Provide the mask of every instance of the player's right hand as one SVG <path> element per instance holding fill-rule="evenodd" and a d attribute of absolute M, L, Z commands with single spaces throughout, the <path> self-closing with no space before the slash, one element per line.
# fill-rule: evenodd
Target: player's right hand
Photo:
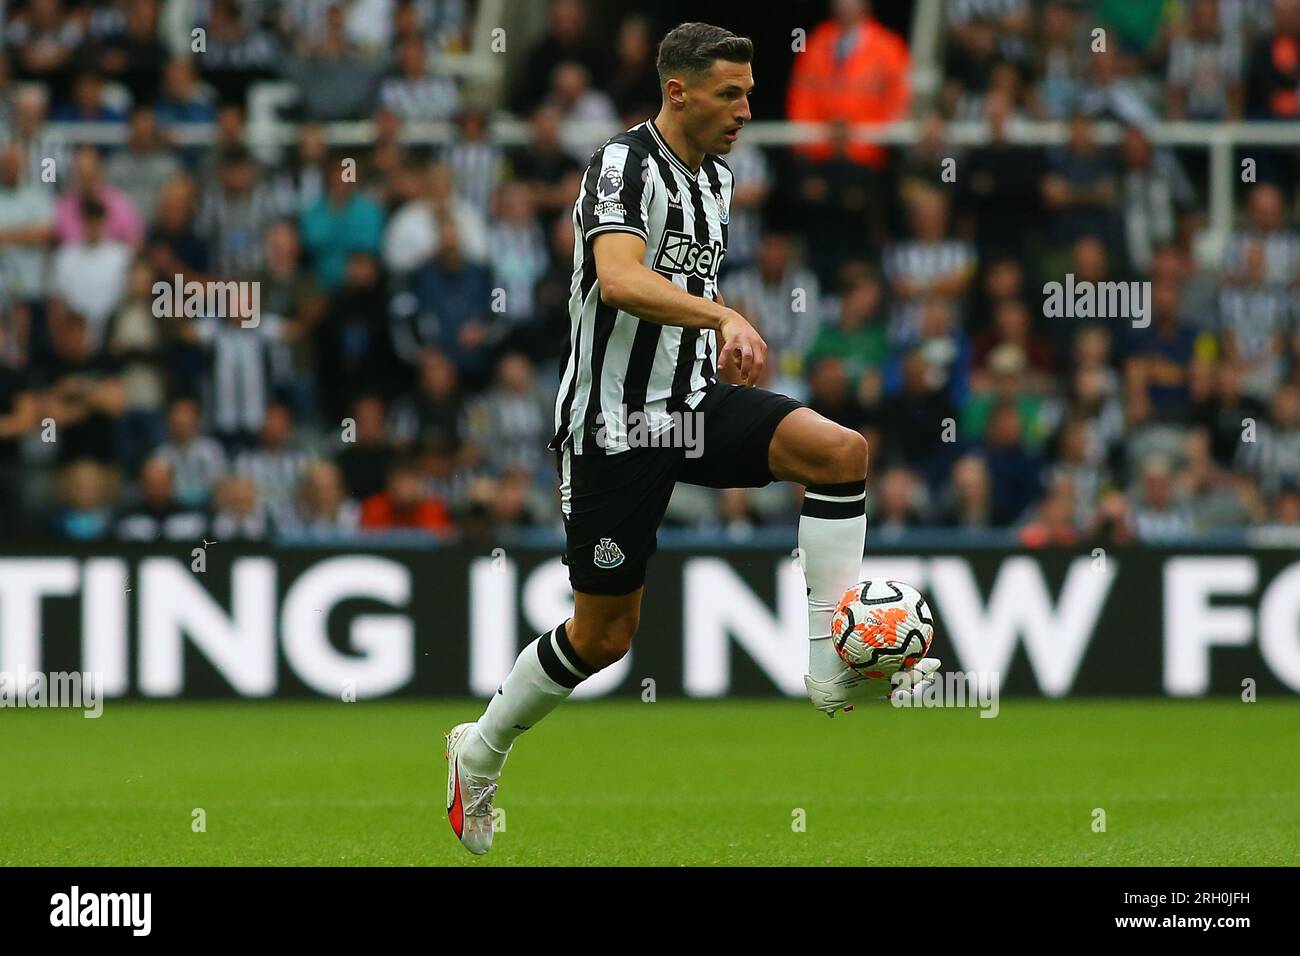
<path fill-rule="evenodd" d="M 720 323 L 717 330 L 719 341 L 719 373 L 725 371 L 734 361 L 741 385 L 754 385 L 759 378 L 766 364 L 767 346 L 765 341 L 745 318 L 733 310 L 729 310 Z"/>

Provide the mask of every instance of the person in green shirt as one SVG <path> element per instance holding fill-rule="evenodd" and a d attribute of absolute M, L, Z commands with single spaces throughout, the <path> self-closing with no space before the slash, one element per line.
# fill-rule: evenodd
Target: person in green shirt
<path fill-rule="evenodd" d="M 867 371 L 880 368 L 888 355 L 883 306 L 883 285 L 879 277 L 864 267 L 848 267 L 842 284 L 843 290 L 838 302 L 838 313 L 833 320 L 822 324 L 814 338 L 806 359 L 805 367 L 813 369 L 822 358 L 834 357 L 842 360 L 849 380 L 856 383 Z"/>

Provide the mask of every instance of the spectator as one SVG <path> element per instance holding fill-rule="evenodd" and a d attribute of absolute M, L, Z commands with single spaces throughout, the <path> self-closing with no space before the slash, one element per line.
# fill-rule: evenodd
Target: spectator
<path fill-rule="evenodd" d="M 957 179 L 961 219 L 974 221 L 965 231 L 975 234 L 978 249 L 998 254 L 1021 254 L 1033 248 L 1035 236 L 1040 233 L 1041 207 L 1036 185 L 1043 179 L 1044 157 L 1037 147 L 1010 143 L 1008 135 L 1014 104 L 1006 94 L 994 90 L 985 98 L 985 115 L 989 130 L 989 142 L 974 149 L 962 164 L 962 175 Z M 935 176 L 930 183 L 942 181 Z"/>
<path fill-rule="evenodd" d="M 1169 119 L 1216 120 L 1240 120 L 1243 114 L 1243 70 L 1240 38 L 1222 29 L 1217 0 L 1193 0 L 1190 6 L 1190 22 L 1187 34 L 1175 39 L 1170 45 L 1166 98 Z"/>
<path fill-rule="evenodd" d="M 1145 136 L 1135 126 L 1125 129 L 1122 149 L 1123 169 L 1120 180 L 1120 210 L 1129 265 L 1135 271 L 1146 273 L 1151 270 L 1155 248 L 1161 244 L 1174 241 L 1184 232 L 1185 220 L 1195 203 L 1195 192 L 1172 152 L 1154 150 Z"/>
<path fill-rule="evenodd" d="M 211 532 L 216 542 L 260 541 L 268 537 L 269 526 L 267 510 L 261 507 L 256 482 L 249 476 L 236 474 L 224 477 L 218 483 L 214 497 L 214 506 L 211 524 Z"/>
<path fill-rule="evenodd" d="M 955 429 L 957 414 L 946 387 L 936 381 L 930 364 L 921 349 L 913 348 L 906 352 L 902 361 L 901 389 L 885 400 L 880 410 L 879 419 L 883 432 L 886 457 L 889 463 L 904 463 L 915 471 L 931 486 L 936 485 L 955 454 Z"/>
<path fill-rule="evenodd" d="M 168 61 L 163 73 L 161 95 L 154 106 L 159 123 L 165 127 L 184 124 L 212 122 L 215 118 L 215 96 L 212 90 L 200 82 L 195 67 L 188 58 L 177 56 Z"/>
<path fill-rule="evenodd" d="M 1024 512 L 1038 501 L 1043 492 L 1042 475 L 1042 462 L 1036 454 L 1026 448 L 1023 439 L 1024 428 L 1019 411 L 1015 405 L 1008 402 L 999 405 L 992 411 L 983 442 L 983 452 L 992 481 L 992 521 L 997 527 L 1016 523 Z"/>
<path fill-rule="evenodd" d="M 430 73 L 427 68 L 427 53 L 423 39 L 415 35 L 404 40 L 398 48 L 398 74 L 385 80 L 379 86 L 378 101 L 380 106 L 390 111 L 404 122 L 422 122 L 451 119 L 459 109 L 459 91 L 453 78 Z"/>
<path fill-rule="evenodd" d="M 910 55 L 906 41 L 871 18 L 868 0 L 835 0 L 832 18 L 816 26 L 808 37 L 806 50 L 797 56 L 787 92 L 787 115 L 791 121 L 824 123 L 837 120 L 855 124 L 884 123 L 900 118 L 906 111 L 910 97 L 909 81 Z M 847 150 L 850 160 L 877 169 L 884 167 L 886 150 L 876 144 L 854 143 Z M 815 161 L 827 159 L 833 154 L 828 143 L 798 148 L 801 155 Z"/>
<path fill-rule="evenodd" d="M 46 247 L 53 234 L 52 228 L 54 208 L 52 198 L 47 190 L 26 180 L 23 155 L 20 149 L 11 144 L 0 149 L 0 284 L 10 296 L 28 303 L 39 298 L 43 290 L 43 271 Z"/>
<path fill-rule="evenodd" d="M 324 398 L 326 419 L 337 421 L 342 417 L 351 398 L 362 391 L 373 390 L 390 400 L 405 386 L 407 375 L 395 353 L 382 274 L 374 256 L 358 252 L 350 258 L 344 285 L 330 299 L 324 316 L 316 331 L 314 350 L 319 359 L 317 393 Z"/>
<path fill-rule="evenodd" d="M 521 183 L 507 183 L 498 194 L 498 218 L 489 229 L 490 260 L 493 286 L 504 293 L 500 308 L 493 307 L 502 317 L 501 335 L 506 341 L 502 347 L 530 351 L 538 337 L 534 321 L 537 311 L 534 299 L 534 288 L 549 265 L 549 251 L 544 233 L 534 214 L 529 191 Z"/>
<path fill-rule="evenodd" d="M 924 487 L 908 469 L 896 466 L 886 470 L 879 480 L 878 494 L 868 496 L 869 502 L 874 502 L 877 508 L 870 521 L 874 536 L 888 540 L 897 537 L 907 529 L 922 526 L 925 522 L 925 506 L 926 496 Z"/>
<path fill-rule="evenodd" d="M 1292 120 L 1300 118 L 1300 0 L 1274 0 L 1272 33 L 1259 38 L 1248 59 L 1247 108 L 1251 118 L 1270 120 Z"/>
<path fill-rule="evenodd" d="M 553 469 L 553 463 L 543 452 L 553 426 L 553 404 L 535 382 L 533 366 L 523 354 L 509 353 L 502 357 L 497 367 L 494 384 L 480 397 L 472 402 L 466 410 L 466 436 L 469 442 L 482 449 L 488 471 L 499 476 L 514 468 L 532 477 Z"/>
<path fill-rule="evenodd" d="M 165 429 L 164 405 L 166 394 L 166 342 L 163 329 L 153 310 L 153 272 L 146 260 L 139 259 L 130 267 L 125 300 L 108 321 L 104 341 L 104 350 L 107 357 L 120 367 L 125 397 L 125 408 L 119 423 L 117 442 L 121 463 L 129 474 L 136 472 L 146 456 L 164 441 Z"/>
<path fill-rule="evenodd" d="M 616 60 L 605 87 L 609 92 L 619 116 L 624 118 L 625 125 L 631 126 L 658 112 L 661 101 L 660 83 L 655 61 L 655 46 L 649 21 L 644 17 L 632 15 L 623 19 L 619 26 L 615 47 Z"/>
<path fill-rule="evenodd" d="M 95 201 L 105 211 L 104 236 L 109 239 L 132 247 L 140 244 L 144 237 L 145 226 L 138 211 L 126 193 L 105 182 L 99 153 L 94 147 L 82 146 L 77 149 L 74 157 L 73 178 L 74 188 L 57 202 L 55 216 L 55 239 L 60 245 L 85 240 L 87 226 L 84 214 L 87 200 Z"/>
<path fill-rule="evenodd" d="M 409 279 L 411 296 L 404 313 L 398 315 L 397 340 L 399 353 L 412 363 L 421 347 L 435 347 L 452 359 L 461 376 L 467 379 L 472 387 L 483 382 L 488 369 L 489 307 L 491 300 L 491 277 L 487 269 L 466 260 L 462 252 L 459 233 L 452 220 L 441 223 L 439 249 L 436 257 L 417 270 Z"/>
<path fill-rule="evenodd" d="M 395 452 L 386 435 L 384 403 L 377 395 L 360 395 L 352 404 L 351 421 L 342 422 L 346 448 L 334 457 L 342 473 L 349 496 L 359 501 L 363 501 L 383 491 L 389 470 L 395 458 Z"/>
<path fill-rule="evenodd" d="M 265 413 L 285 372 L 282 347 L 284 323 L 278 316 L 260 315 L 249 321 L 234 309 L 224 316 L 207 314 L 180 324 L 181 333 L 187 341 L 201 348 L 207 357 L 207 369 L 200 384 L 212 430 L 231 454 L 253 444 L 261 430 Z"/>
<path fill-rule="evenodd" d="M 109 80 L 122 83 L 135 104 L 152 104 L 158 100 L 160 80 L 167 62 L 167 50 L 159 38 L 158 0 L 134 0 L 125 6 L 125 29 L 99 38 L 88 52 L 90 60 Z"/>
<path fill-rule="evenodd" d="M 565 141 L 569 143 L 569 155 L 580 163 L 585 163 L 594 151 L 615 129 L 618 119 L 614 106 L 608 95 L 592 85 L 592 77 L 587 68 L 576 62 L 561 62 L 552 71 L 548 103 L 556 107 L 561 115 Z M 584 133 L 583 128 L 589 126 L 604 127 L 608 132 Z"/>
<path fill-rule="evenodd" d="M 1064 475 L 1053 478 L 1044 499 L 1035 507 L 1033 516 L 1020 530 L 1020 541 L 1031 548 L 1048 546 L 1062 548 L 1072 548 L 1078 546 L 1080 535 L 1073 518 L 1076 513 L 1076 495 L 1072 480 Z"/>
<path fill-rule="evenodd" d="M 146 241 L 147 253 L 156 273 L 165 279 L 180 275 L 186 280 L 202 281 L 211 269 L 211 250 L 208 241 L 200 234 L 197 223 L 196 195 L 193 182 L 188 176 L 180 175 L 169 180 L 162 186 L 157 203 L 157 214 Z"/>
<path fill-rule="evenodd" d="M 1197 348 L 1197 332 L 1182 322 L 1180 315 L 1181 295 L 1177 286 L 1163 283 L 1151 287 L 1153 317 L 1150 325 L 1143 329 L 1132 328 L 1125 368 L 1128 389 L 1146 389 L 1157 416 L 1174 421 L 1185 421 L 1189 412 L 1190 396 L 1188 385 L 1190 366 Z"/>
<path fill-rule="evenodd" d="M 284 75 L 301 91 L 301 104 L 304 117 L 314 121 L 337 121 L 372 114 L 379 80 L 384 67 L 382 60 L 360 46 L 350 37 L 343 7 L 337 3 L 326 7 L 324 31 L 318 42 L 310 42 L 283 66 Z"/>
<path fill-rule="evenodd" d="M 971 243 L 949 236 L 948 200 L 937 189 L 916 196 L 911 207 L 911 237 L 891 244 L 884 252 L 883 265 L 895 303 L 889 330 L 891 343 L 913 342 L 917 339 L 923 303 L 933 297 L 958 305 L 968 292 L 977 267 L 977 252 Z"/>
<path fill-rule="evenodd" d="M 1108 238 L 1112 235 L 1112 227 L 1119 197 L 1117 171 L 1109 153 L 1096 143 L 1093 123 L 1085 116 L 1077 114 L 1070 119 L 1068 143 L 1065 147 L 1053 150 L 1050 157 L 1050 169 L 1042 183 L 1043 201 L 1047 211 L 1054 219 L 1053 236 L 1057 244 L 1068 245 L 1085 236 Z"/>
<path fill-rule="evenodd" d="M 820 287 L 816 275 L 794 256 L 790 237 L 784 233 L 772 231 L 761 237 L 755 267 L 734 273 L 724 283 L 726 303 L 747 317 L 763 337 L 768 347 L 768 361 L 774 368 L 777 390 L 787 393 L 800 390 L 804 356 L 810 349 L 818 330 L 817 318 L 821 313 Z"/>
<path fill-rule="evenodd" d="M 489 231 L 486 221 L 474 207 L 456 192 L 452 173 L 449 167 L 441 162 L 429 166 L 420 196 L 402 206 L 388 223 L 383 242 L 384 263 L 390 271 L 399 274 L 411 273 L 426 263 L 440 247 L 442 223 L 449 222 L 454 224 L 462 254 L 468 261 L 480 264 L 486 262 L 489 256 Z"/>
<path fill-rule="evenodd" d="M 501 183 L 505 166 L 504 149 L 489 138 L 487 114 L 481 109 L 468 107 L 460 110 L 455 117 L 456 131 L 452 141 L 444 146 L 440 157 L 450 170 L 458 192 L 482 218 L 491 215 L 491 205 Z"/>
<path fill-rule="evenodd" d="M 551 0 L 547 33 L 528 52 L 514 82 L 509 102 L 512 112 L 519 114 L 531 113 L 539 104 L 545 92 L 537 83 L 538 77 L 550 77 L 561 63 L 569 62 L 581 65 L 598 87 L 608 88 L 608 47 L 589 31 L 585 4 L 580 0 Z"/>
<path fill-rule="evenodd" d="M 308 464 L 300 481 L 297 513 L 291 529 L 316 535 L 351 534 L 360 527 L 360 505 L 346 493 L 341 470 L 335 463 L 318 461 Z"/>
<path fill-rule="evenodd" d="M 82 459 L 67 466 L 59 475 L 60 504 L 56 507 L 51 519 L 51 533 L 57 538 L 69 541 L 98 541 L 108 536 L 112 527 L 113 511 L 110 501 L 110 477 L 100 464 L 90 459 Z"/>
<path fill-rule="evenodd" d="M 153 109 L 147 106 L 139 106 L 132 112 L 126 146 L 112 155 L 105 165 L 105 179 L 126 195 L 145 223 L 153 222 L 159 196 L 166 183 L 182 172 L 182 164 L 171 149 L 162 143 Z"/>
<path fill-rule="evenodd" d="M 184 507 L 197 509 L 207 505 L 218 480 L 227 473 L 228 458 L 220 443 L 210 436 L 201 434 L 200 406 L 194 398 L 180 397 L 170 403 L 167 418 L 167 440 L 154 452 L 153 457 L 167 463 L 172 472 L 175 498 Z"/>
<path fill-rule="evenodd" d="M 360 191 L 352 178 L 341 174 L 328 177 L 325 196 L 303 211 L 299 225 L 303 246 L 311 261 L 316 280 L 323 289 L 332 293 L 343 284 L 348 268 L 348 262 L 355 254 L 380 255 L 384 231 L 384 210 L 377 202 Z M 342 160 L 331 164 L 334 171 L 342 168 Z"/>
<path fill-rule="evenodd" d="M 50 116 L 56 122 L 109 123 L 121 123 L 125 118 L 124 112 L 111 104 L 105 93 L 102 77 L 92 70 L 82 70 L 77 73 L 72 85 L 70 99 L 57 105 Z"/>
<path fill-rule="evenodd" d="M 979 456 L 971 454 L 957 460 L 952 469 L 951 479 L 945 494 L 938 521 L 944 526 L 971 529 L 984 529 L 992 527 L 994 520 L 994 507 L 991 487 L 992 479 L 986 461 Z"/>
<path fill-rule="evenodd" d="M 263 237 L 268 227 L 279 218 L 292 212 L 285 199 L 270 183 L 258 180 L 258 169 L 250 152 L 245 147 L 230 147 L 222 154 L 216 183 L 207 191 L 195 225 L 196 232 L 209 243 L 213 269 L 224 278 L 249 278 L 263 268 Z"/>
<path fill-rule="evenodd" d="M 562 114 L 555 105 L 543 104 L 533 114 L 531 124 L 532 135 L 529 142 L 513 150 L 509 155 L 509 164 L 515 179 L 525 185 L 530 191 L 539 215 L 548 229 L 558 218 L 568 226 L 567 214 L 579 192 L 582 167 L 565 149 L 560 135 Z"/>
<path fill-rule="evenodd" d="M 1273 397 L 1268 418 L 1257 423 L 1253 441 L 1248 440 L 1249 431 L 1243 428 L 1243 438 L 1237 454 L 1237 468 L 1253 475 L 1266 495 L 1275 495 L 1286 485 L 1300 483 L 1300 385 L 1288 383 L 1278 388 Z"/>
<path fill-rule="evenodd" d="M 403 460 L 396 463 L 390 470 L 386 490 L 365 499 L 362 504 L 360 523 L 361 528 L 369 531 L 407 529 L 415 529 L 441 534 L 450 533 L 452 524 L 443 502 L 422 492 L 418 472 L 411 462 Z"/>
<path fill-rule="evenodd" d="M 276 74 L 281 54 L 275 35 L 257 25 L 247 26 L 241 18 L 239 4 L 234 0 L 213 0 L 207 25 L 205 49 L 198 59 L 205 76 L 223 102 L 244 102 L 252 82 L 261 79 L 270 79 Z"/>
<path fill-rule="evenodd" d="M 97 351 L 102 345 L 107 322 L 126 292 L 128 273 L 132 259 L 132 248 L 125 243 L 113 239 L 108 235 L 107 210 L 96 198 L 84 198 L 77 218 L 82 225 L 81 238 L 64 244 L 53 257 L 50 292 L 59 308 L 71 309 L 85 319 L 91 347 Z"/>
<path fill-rule="evenodd" d="M 1029 94 L 1033 112 L 1039 119 L 1064 120 L 1077 101 L 1084 83 L 1087 58 L 1091 55 L 1089 37 L 1082 23 L 1087 18 L 1079 16 L 1074 5 L 1064 0 L 1048 0 L 1043 7 L 1036 48 L 1033 55 L 1035 83 Z"/>
<path fill-rule="evenodd" d="M 66 10 L 61 0 L 32 0 L 25 8 L 16 12 L 8 23 L 4 33 L 4 41 L 17 72 L 21 75 L 50 82 L 59 93 L 66 82 L 77 50 L 83 42 L 84 34 L 81 19 Z"/>
<path fill-rule="evenodd" d="M 282 337 L 288 354 L 285 358 L 288 368 L 284 390 L 297 419 L 305 424 L 313 422 L 319 415 L 316 383 L 315 379 L 322 360 L 317 350 L 319 331 L 330 302 L 300 263 L 301 246 L 295 225 L 282 220 L 268 227 L 264 236 L 264 269 L 258 276 L 261 309 L 266 314 L 282 318 Z"/>
<path fill-rule="evenodd" d="M 135 505 L 124 510 L 115 522 L 114 535 L 119 541 L 141 542 L 168 541 L 200 541 L 207 528 L 208 522 L 203 512 L 186 508 L 176 500 L 173 488 L 173 472 L 169 463 L 160 458 L 151 458 L 142 465 L 139 475 L 139 496 Z"/>
<path fill-rule="evenodd" d="M 259 509 L 259 517 L 269 518 L 276 527 L 292 527 L 294 523 L 295 496 L 302 476 L 314 457 L 292 443 L 293 421 L 291 410 L 284 404 L 272 404 L 267 408 L 257 446 L 240 452 L 234 457 L 232 473 L 251 479 Z"/>
<path fill-rule="evenodd" d="M 832 285 L 841 268 L 862 256 L 869 245 L 875 248 L 882 234 L 879 196 L 880 188 L 877 178 L 864 174 L 862 166 L 850 158 L 847 126 L 836 122 L 831 129 L 831 150 L 828 156 L 815 162 L 801 161 L 795 174 L 794 187 L 797 205 L 792 212 L 807 240 L 809 261 L 822 285 Z"/>
<path fill-rule="evenodd" d="M 112 359 L 97 354 L 84 318 L 72 311 L 63 316 L 52 329 L 53 355 L 46 368 L 41 396 L 40 417 L 53 419 L 57 461 L 64 465 L 82 458 L 90 458 L 103 464 L 111 464 L 117 459 L 114 445 L 115 423 L 125 410 L 126 398 L 117 363 Z"/>
<path fill-rule="evenodd" d="M 1165 457 L 1154 456 L 1142 462 L 1140 487 L 1133 497 L 1132 521 L 1136 535 L 1145 544 L 1175 541 L 1188 538 L 1196 529 L 1190 509 L 1176 496 L 1171 464 Z"/>
<path fill-rule="evenodd" d="M 817 324 L 805 365 L 810 368 L 825 357 L 839 357 L 844 361 L 847 374 L 852 381 L 859 381 L 869 373 L 878 374 L 888 355 L 884 310 L 884 288 L 879 276 L 860 263 L 846 267 L 842 274 L 841 294 L 830 304 L 832 321 Z"/>

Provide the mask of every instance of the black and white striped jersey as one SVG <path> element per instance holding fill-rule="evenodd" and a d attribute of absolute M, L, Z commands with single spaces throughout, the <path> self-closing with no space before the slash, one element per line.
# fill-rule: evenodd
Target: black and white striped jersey
<path fill-rule="evenodd" d="M 602 302 L 592 247 L 595 236 L 612 231 L 632 232 L 647 241 L 643 263 L 691 294 L 716 300 L 718 271 L 726 248 L 733 177 L 725 161 L 707 154 L 698 173 L 693 173 L 665 142 L 651 119 L 611 139 L 592 155 L 573 212 L 575 247 L 569 306 L 570 332 L 555 409 L 555 430 L 550 449 L 570 448 L 573 454 L 608 454 L 627 450 L 627 423 L 647 435 L 658 435 L 672 426 L 673 413 L 697 406 L 707 385 L 715 380 L 716 337 L 712 330 L 689 329 L 646 321 Z"/>

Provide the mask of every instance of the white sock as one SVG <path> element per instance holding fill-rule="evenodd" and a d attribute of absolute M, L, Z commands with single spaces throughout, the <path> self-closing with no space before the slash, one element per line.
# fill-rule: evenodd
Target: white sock
<path fill-rule="evenodd" d="M 826 680 L 836 675 L 843 666 L 831 641 L 831 621 L 840 600 L 847 589 L 859 580 L 866 536 L 865 484 L 865 480 L 831 485 L 806 487 L 799 521 L 798 539 L 807 589 L 809 632 L 809 673 L 814 680 Z"/>
<path fill-rule="evenodd" d="M 577 656 L 568 639 L 562 622 L 557 628 L 539 637 L 522 650 L 511 670 L 466 739 L 464 757 L 467 766 L 474 773 L 491 777 L 498 775 L 516 738 L 534 725 L 567 699 L 577 685 L 594 671 Z"/>

